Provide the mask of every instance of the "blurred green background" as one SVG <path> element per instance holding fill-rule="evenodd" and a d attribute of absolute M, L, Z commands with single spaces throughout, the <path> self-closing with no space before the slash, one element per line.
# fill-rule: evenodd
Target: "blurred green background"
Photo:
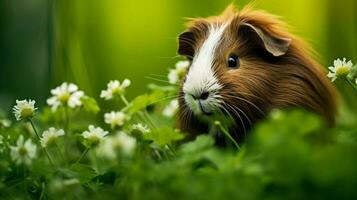
<path fill-rule="evenodd" d="M 34 98 L 41 106 L 49 95 L 49 90 L 64 81 L 70 81 L 79 85 L 87 94 L 98 98 L 101 89 L 105 88 L 108 81 L 112 79 L 120 80 L 127 78 L 132 79 L 132 90 L 129 90 L 129 98 L 147 91 L 146 84 L 153 81 L 146 78 L 147 75 L 154 74 L 166 75 L 169 69 L 179 58 L 176 53 L 177 44 L 176 37 L 184 29 L 185 17 L 203 17 L 218 14 L 232 1 L 228 0 L 134 0 L 56 0 L 0 0 L 0 108 L 9 110 L 15 99 Z M 357 63 L 357 0 L 342 0 L 338 1 L 330 0 L 261 0 L 256 2 L 256 7 L 269 11 L 280 16 L 293 27 L 292 31 L 306 39 L 321 54 L 321 63 L 327 67 L 338 57 L 345 57 Z M 337 83 L 343 97 L 349 105 L 357 109 L 357 95 L 347 86 Z M 235 1 L 235 5 L 239 8 L 251 1 L 245 0 Z"/>

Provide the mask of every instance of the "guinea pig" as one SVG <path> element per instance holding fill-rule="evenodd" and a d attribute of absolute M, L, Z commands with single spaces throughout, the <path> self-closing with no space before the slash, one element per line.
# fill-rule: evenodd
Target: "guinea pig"
<path fill-rule="evenodd" d="M 221 15 L 205 18 L 190 19 L 187 30 L 178 36 L 178 54 L 184 56 L 191 62 L 184 79 L 180 85 L 179 97 L 178 125 L 181 130 L 194 137 L 198 134 L 210 132 L 213 122 L 213 116 L 233 119 L 229 127 L 229 132 L 233 138 L 239 142 L 252 127 L 260 120 L 267 116 L 271 110 L 278 109 L 301 108 L 321 115 L 329 125 L 334 123 L 336 110 L 336 90 L 326 76 L 323 69 L 313 56 L 314 52 L 303 40 L 288 32 L 285 24 L 278 17 L 263 11 L 255 10 L 250 6 L 244 7 L 241 11 L 237 11 L 231 4 Z"/>

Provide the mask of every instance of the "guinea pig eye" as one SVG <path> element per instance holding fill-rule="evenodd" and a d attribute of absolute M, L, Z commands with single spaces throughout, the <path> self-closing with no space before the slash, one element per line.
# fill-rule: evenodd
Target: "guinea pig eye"
<path fill-rule="evenodd" d="M 229 56 L 228 61 L 228 67 L 231 68 L 238 68 L 240 65 L 240 61 L 238 57 L 238 56 L 232 54 L 232 55 Z"/>

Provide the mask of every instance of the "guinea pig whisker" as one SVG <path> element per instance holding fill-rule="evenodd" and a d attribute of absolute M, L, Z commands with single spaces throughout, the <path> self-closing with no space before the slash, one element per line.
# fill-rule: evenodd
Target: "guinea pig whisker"
<path fill-rule="evenodd" d="M 176 56 L 158 56 L 158 58 L 163 59 L 175 59 L 183 57 L 179 55 L 174 55 Z"/>
<path fill-rule="evenodd" d="M 235 117 L 236 115 L 239 119 L 243 127 L 244 135 L 246 135 L 246 129 L 242 118 L 238 112 L 230 105 L 228 103 L 224 102 L 224 105 L 226 105 L 228 109 L 235 113 Z M 238 109 L 240 110 L 239 107 Z"/>
<path fill-rule="evenodd" d="M 157 77 L 161 77 L 166 79 L 168 77 L 166 75 L 154 74 L 149 74 L 149 76 Z"/>
<path fill-rule="evenodd" d="M 245 117 L 248 121 L 249 125 L 252 125 L 252 122 L 246 113 L 237 106 L 235 105 L 229 105 L 239 110 Z"/>
<path fill-rule="evenodd" d="M 223 114 L 227 114 L 230 120 L 231 119 L 233 121 L 235 121 L 234 118 L 230 112 L 226 109 L 224 103 L 225 105 L 224 101 L 222 106 L 222 104 L 219 105 L 219 109 L 220 107 L 223 111 L 220 112 Z"/>
<path fill-rule="evenodd" d="M 191 120 L 192 114 L 192 113 L 188 107 L 186 106 L 184 106 L 183 112 L 181 112 L 179 117 L 182 121 L 183 125 L 188 126 L 189 120 L 190 118 Z"/>
<path fill-rule="evenodd" d="M 243 110 L 236 106 L 231 104 L 231 105 L 229 104 L 225 104 L 233 109 L 231 110 L 233 111 L 239 115 L 237 112 L 237 110 L 242 113 L 242 114 L 247 120 L 250 126 L 252 125 L 252 122 L 248 116 Z"/>
<path fill-rule="evenodd" d="M 161 102 L 167 100 L 171 100 L 178 97 L 178 95 L 173 95 L 169 96 L 166 96 L 158 98 L 159 99 L 148 104 L 148 106 Z"/>
<path fill-rule="evenodd" d="M 179 85 L 177 84 L 173 84 L 166 80 L 163 80 L 155 77 L 145 76 L 145 78 L 156 81 L 161 82 L 168 83 L 172 85 Z"/>
<path fill-rule="evenodd" d="M 265 115 L 265 113 L 256 105 L 252 102 L 244 98 L 228 94 L 225 94 L 223 95 L 231 98 L 233 98 L 244 101 L 251 105 L 256 109 L 263 115 Z"/>
<path fill-rule="evenodd" d="M 242 113 L 245 118 L 247 118 L 247 119 L 250 125 L 251 123 L 249 119 L 244 112 L 240 109 L 231 105 L 227 104 L 228 108 L 229 106 L 233 112 L 236 113 L 237 117 L 238 116 L 243 127 L 244 136 L 246 136 L 246 130 L 247 130 L 244 122 L 243 119 L 239 113 L 240 112 Z M 236 110 L 237 108 L 238 110 L 238 111 Z"/>
<path fill-rule="evenodd" d="M 222 114 L 224 114 L 224 112 L 228 115 L 231 120 L 234 121 L 234 119 L 230 112 L 221 104 L 218 106 L 223 110 Z M 237 133 L 235 132 L 233 132 L 237 139 L 239 139 L 239 137 Z M 222 103 L 225 104 L 225 102 Z"/>

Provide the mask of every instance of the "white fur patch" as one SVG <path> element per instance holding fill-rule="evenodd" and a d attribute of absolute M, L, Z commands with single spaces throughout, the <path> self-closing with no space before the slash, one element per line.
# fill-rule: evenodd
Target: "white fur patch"
<path fill-rule="evenodd" d="M 197 96 L 206 91 L 210 93 L 210 96 L 205 101 L 201 101 L 201 105 L 203 106 L 206 111 L 212 111 L 214 107 L 217 107 L 218 101 L 215 97 L 217 95 L 213 94 L 222 87 L 215 75 L 213 68 L 213 63 L 215 50 L 221 40 L 222 36 L 227 24 L 225 24 L 217 27 L 213 26 L 209 29 L 209 33 L 207 38 L 197 52 L 194 57 L 189 71 L 186 76 L 186 80 L 183 86 L 183 91 L 187 97 L 184 99 L 189 100 L 185 102 L 187 102 L 193 111 L 197 110 L 197 105 L 193 105 L 198 102 L 189 99 L 190 95 Z"/>

